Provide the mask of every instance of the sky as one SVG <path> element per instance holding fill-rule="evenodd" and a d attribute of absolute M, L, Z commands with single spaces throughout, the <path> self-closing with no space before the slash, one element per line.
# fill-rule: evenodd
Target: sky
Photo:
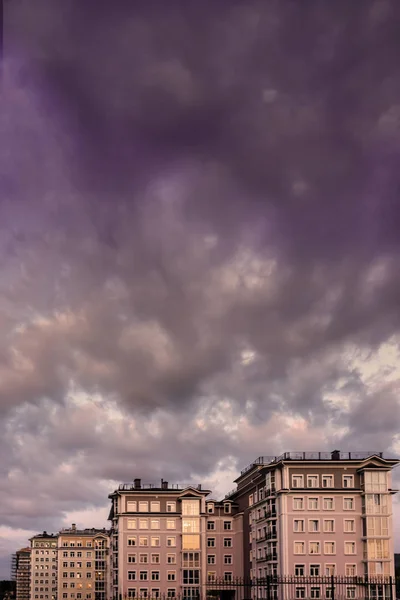
<path fill-rule="evenodd" d="M 141 478 L 143 482 L 203 483 L 218 499 L 231 489 L 238 472 L 258 456 L 301 450 L 381 451 L 400 456 L 400 201 L 400 3 L 396 0 L 352 2 L 346 0 L 147 1 L 9 0 L 5 7 L 5 41 L 0 108 L 0 578 L 9 578 L 10 555 L 35 533 L 71 525 L 107 527 L 108 496 L 120 482 Z M 395 501 L 395 530 L 400 534 L 400 505 Z"/>

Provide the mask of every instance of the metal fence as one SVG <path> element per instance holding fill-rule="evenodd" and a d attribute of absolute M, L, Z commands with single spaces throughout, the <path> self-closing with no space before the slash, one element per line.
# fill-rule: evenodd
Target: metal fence
<path fill-rule="evenodd" d="M 396 593 L 396 580 L 391 577 L 340 577 L 336 576 L 314 577 L 269 576 L 265 578 L 249 580 L 243 579 L 237 579 L 230 581 L 211 581 L 207 583 L 205 597 L 221 600 L 391 600 L 400 599 L 400 595 Z"/>
<path fill-rule="evenodd" d="M 178 593 L 174 590 L 150 591 L 141 590 L 123 598 L 120 596 L 118 600 L 281 600 L 400 600 L 400 578 L 384 577 L 340 577 L 336 576 L 320 577 L 300 577 L 271 576 L 260 579 L 209 580 L 204 586 L 183 587 L 183 591 Z"/>

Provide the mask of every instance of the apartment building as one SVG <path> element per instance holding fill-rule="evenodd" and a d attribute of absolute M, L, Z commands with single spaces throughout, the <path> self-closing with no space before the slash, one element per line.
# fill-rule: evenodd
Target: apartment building
<path fill-rule="evenodd" d="M 92 528 L 86 529 L 77 529 L 74 523 L 70 528 L 62 529 L 58 535 L 58 566 L 57 591 L 59 600 L 104 600 L 108 599 L 109 545 L 109 536 L 107 531 Z"/>
<path fill-rule="evenodd" d="M 31 547 L 30 593 L 31 600 L 57 600 L 57 535 L 49 534 L 45 531 L 35 536 L 30 539 Z"/>
<path fill-rule="evenodd" d="M 236 480 L 237 488 L 226 497 L 235 501 L 244 515 L 243 551 L 244 555 L 244 573 L 252 577 L 264 577 L 270 575 L 316 576 L 332 575 L 361 576 L 394 575 L 392 512 L 392 496 L 397 490 L 392 489 L 391 471 L 400 461 L 396 459 L 384 458 L 383 453 L 367 452 L 346 452 L 334 451 L 330 453 L 322 452 L 287 452 L 277 457 L 260 457 L 243 470 Z"/>
<path fill-rule="evenodd" d="M 194 597 L 218 578 L 222 578 L 228 583 L 242 573 L 242 539 L 243 525 L 242 516 L 235 501 L 230 499 L 220 502 L 206 499 L 211 492 L 198 486 L 171 484 L 162 480 L 161 485 L 151 484 L 142 484 L 140 479 L 135 479 L 133 483 L 125 483 L 109 496 L 111 503 L 110 519 L 111 523 L 112 598 L 159 597 L 163 592 L 171 599 L 181 594 L 187 598 Z"/>
<path fill-rule="evenodd" d="M 30 600 L 30 588 L 31 566 L 31 550 L 28 546 L 27 548 L 23 548 L 17 551 L 15 557 L 15 568 L 16 590 L 16 600 Z"/>

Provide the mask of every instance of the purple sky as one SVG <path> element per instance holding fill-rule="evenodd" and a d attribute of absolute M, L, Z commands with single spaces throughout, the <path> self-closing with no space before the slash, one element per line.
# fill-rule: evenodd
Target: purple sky
<path fill-rule="evenodd" d="M 257 456 L 292 450 L 381 450 L 400 455 L 400 254 L 400 4 L 397 0 L 324 2 L 283 0 L 134 2 L 89 0 L 10 0 L 6 3 L 3 87 L 0 102 L 0 455 L 0 577 L 9 576 L 9 555 L 35 531 L 56 530 L 74 521 L 80 526 L 106 526 L 108 494 L 119 481 L 140 477 L 145 481 L 202 482 L 214 488 L 216 497 L 228 491 L 238 470 Z M 400 530 L 400 512 L 396 504 L 396 528 Z"/>

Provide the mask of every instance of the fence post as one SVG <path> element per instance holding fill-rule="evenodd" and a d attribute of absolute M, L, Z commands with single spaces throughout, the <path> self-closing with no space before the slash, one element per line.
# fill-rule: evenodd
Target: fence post
<path fill-rule="evenodd" d="M 335 575 L 331 574 L 331 600 L 335 600 L 335 587 L 334 576 Z"/>
<path fill-rule="evenodd" d="M 390 589 L 389 594 L 390 600 L 393 600 L 393 579 L 391 575 L 389 578 L 389 581 Z"/>
<path fill-rule="evenodd" d="M 267 600 L 271 600 L 271 583 L 270 578 L 271 580 L 271 575 L 267 575 L 266 582 L 266 588 L 267 596 Z"/>

